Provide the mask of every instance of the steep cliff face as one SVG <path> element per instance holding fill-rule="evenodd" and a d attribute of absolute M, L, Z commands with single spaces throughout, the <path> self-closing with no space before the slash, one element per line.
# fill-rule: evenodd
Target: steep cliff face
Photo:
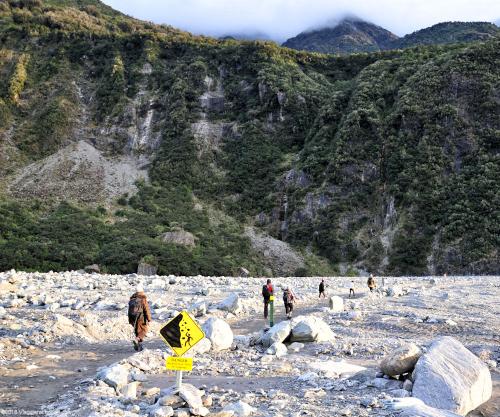
<path fill-rule="evenodd" d="M 313 55 L 280 48 L 273 44 L 226 41 L 197 37 L 166 27 L 144 23 L 85 4 L 64 5 L 34 1 L 21 7 L 16 1 L 2 6 L 0 84 L 0 183 L 3 189 L 0 205 L 0 268 L 65 269 L 98 262 L 112 272 L 132 272 L 144 256 L 156 258 L 160 273 L 229 274 L 246 265 L 254 274 L 330 274 L 341 266 L 396 274 L 438 272 L 498 272 L 498 216 L 500 103 L 499 42 L 497 38 L 468 47 L 452 46 L 341 57 Z M 181 229 L 193 237 L 190 248 L 164 241 L 161 237 Z M 261 249 L 266 242 L 273 242 L 274 252 Z M 259 227 L 259 232 L 245 233 L 244 226 Z"/>

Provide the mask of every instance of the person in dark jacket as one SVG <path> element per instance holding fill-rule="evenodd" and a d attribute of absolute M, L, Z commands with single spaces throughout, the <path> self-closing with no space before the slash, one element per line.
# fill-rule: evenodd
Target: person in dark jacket
<path fill-rule="evenodd" d="M 264 285 L 262 289 L 262 293 L 264 304 L 264 318 L 266 319 L 268 318 L 268 314 L 269 304 L 271 300 L 271 297 L 275 296 L 274 295 L 274 288 L 272 284 L 270 279 L 267 279 L 267 281 L 265 285 Z"/>
<path fill-rule="evenodd" d="M 324 299 L 325 298 L 326 298 L 325 292 L 325 288 L 326 286 L 324 280 L 325 279 L 322 279 L 319 285 L 319 297 L 320 299 L 322 295 Z"/>
<path fill-rule="evenodd" d="M 291 319 L 295 300 L 295 296 L 292 290 L 288 287 L 284 290 L 283 298 L 287 319 Z"/>
<path fill-rule="evenodd" d="M 149 323 L 152 321 L 150 308 L 142 285 L 138 285 L 136 288 L 136 292 L 132 295 L 129 302 L 128 316 L 129 324 L 133 325 L 135 338 L 133 342 L 135 351 L 142 351 L 142 343 L 144 340 L 148 331 Z"/>

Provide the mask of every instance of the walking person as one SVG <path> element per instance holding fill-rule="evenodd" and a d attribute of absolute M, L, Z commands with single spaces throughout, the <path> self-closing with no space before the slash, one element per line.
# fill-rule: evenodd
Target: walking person
<path fill-rule="evenodd" d="M 267 320 L 269 313 L 269 304 L 274 296 L 274 288 L 272 284 L 271 279 L 267 279 L 267 281 L 265 285 L 264 285 L 262 289 L 262 293 L 264 304 L 264 318 Z"/>
<path fill-rule="evenodd" d="M 370 274 L 370 275 L 367 282 L 368 287 L 371 293 L 372 292 L 373 292 L 376 287 L 376 282 L 374 278 L 373 274 Z"/>
<path fill-rule="evenodd" d="M 354 280 L 351 280 L 350 284 L 349 282 L 349 298 L 351 298 L 351 294 L 354 299 L 355 297 L 355 285 Z"/>
<path fill-rule="evenodd" d="M 143 286 L 140 283 L 136 288 L 136 292 L 131 297 L 129 301 L 128 316 L 129 324 L 133 325 L 134 331 L 135 339 L 133 342 L 135 351 L 143 351 L 142 343 L 144 340 L 148 331 L 149 324 L 152 320 L 149 306 L 146 295 L 145 295 Z"/>
<path fill-rule="evenodd" d="M 291 287 L 286 287 L 283 294 L 283 300 L 284 302 L 287 319 L 291 319 L 295 301 L 296 299 L 295 295 L 291 289 L 289 288 Z"/>
<path fill-rule="evenodd" d="M 324 281 L 324 279 L 322 279 L 319 285 L 319 297 L 320 299 L 322 295 L 324 299 L 325 297 L 326 299 L 325 291 L 326 285 Z"/>

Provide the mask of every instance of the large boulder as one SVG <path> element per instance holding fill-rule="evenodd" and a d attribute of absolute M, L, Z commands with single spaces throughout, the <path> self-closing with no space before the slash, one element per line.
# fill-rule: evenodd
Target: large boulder
<path fill-rule="evenodd" d="M 421 356 L 416 365 L 413 374 L 413 396 L 422 400 L 426 405 L 440 409 L 448 410 L 461 415 L 465 415 L 489 399 L 492 393 L 492 382 L 490 373 L 487 366 L 477 357 L 467 349 L 457 340 L 448 336 L 435 339 L 427 352 Z"/>
<path fill-rule="evenodd" d="M 315 316 L 305 316 L 294 319 L 294 323 L 292 328 L 290 340 L 293 342 L 324 342 L 333 340 L 335 336 L 329 325 L 320 318 Z"/>
<path fill-rule="evenodd" d="M 98 374 L 98 379 L 103 381 L 110 386 L 114 388 L 119 389 L 123 387 L 128 384 L 129 373 L 129 369 L 127 366 L 117 363 L 101 370 Z"/>
<path fill-rule="evenodd" d="M 242 306 L 241 300 L 238 295 L 234 293 L 230 295 L 225 299 L 219 303 L 218 308 L 221 310 L 230 312 L 234 314 L 237 314 L 241 312 Z"/>
<path fill-rule="evenodd" d="M 412 343 L 410 343 L 399 348 L 384 357 L 380 364 L 380 368 L 385 375 L 394 376 L 401 375 L 412 371 L 416 364 L 422 353 L 419 347 Z"/>
<path fill-rule="evenodd" d="M 146 262 L 141 260 L 141 261 L 138 265 L 137 274 L 140 275 L 145 276 L 149 276 L 156 275 L 157 271 L 158 268 L 154 265 L 152 265 Z"/>
<path fill-rule="evenodd" d="M 343 312 L 344 310 L 344 299 L 338 296 L 331 296 L 329 300 L 329 305 L 330 309 L 334 312 Z"/>
<path fill-rule="evenodd" d="M 165 243 L 169 243 L 190 248 L 196 247 L 196 237 L 191 233 L 184 230 L 180 228 L 175 228 L 173 231 L 167 232 L 162 235 L 161 238 Z"/>
<path fill-rule="evenodd" d="M 207 320 L 203 326 L 203 330 L 207 338 L 211 341 L 213 350 L 218 351 L 224 350 L 230 348 L 233 342 L 233 333 L 228 323 L 221 319 L 217 318 L 211 318 Z"/>
<path fill-rule="evenodd" d="M 84 271 L 87 273 L 94 273 L 98 274 L 100 273 L 100 269 L 99 265 L 95 264 L 93 264 L 84 267 Z"/>
<path fill-rule="evenodd" d="M 276 324 L 272 327 L 265 333 L 260 337 L 260 343 L 265 347 L 269 347 L 276 342 L 281 343 L 287 339 L 291 332 L 291 323 L 288 321 L 283 321 Z"/>

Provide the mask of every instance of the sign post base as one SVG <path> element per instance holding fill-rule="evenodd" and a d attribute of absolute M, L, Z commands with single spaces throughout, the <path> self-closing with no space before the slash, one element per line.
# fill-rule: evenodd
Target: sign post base
<path fill-rule="evenodd" d="M 181 389 L 182 385 L 182 377 L 183 371 L 176 371 L 176 389 L 179 390 Z"/>

